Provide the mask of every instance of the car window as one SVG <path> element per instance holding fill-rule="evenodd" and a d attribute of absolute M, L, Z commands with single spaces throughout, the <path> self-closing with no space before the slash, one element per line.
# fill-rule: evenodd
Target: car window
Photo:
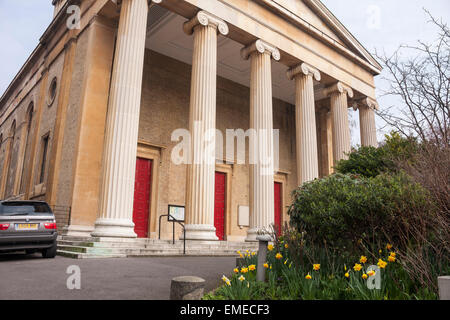
<path fill-rule="evenodd" d="M 32 215 L 52 215 L 51 209 L 49 207 L 46 203 L 34 202 L 29 202 L 25 203 L 21 202 L 3 202 L 0 206 L 0 215 L 25 215 L 23 214 Z"/>

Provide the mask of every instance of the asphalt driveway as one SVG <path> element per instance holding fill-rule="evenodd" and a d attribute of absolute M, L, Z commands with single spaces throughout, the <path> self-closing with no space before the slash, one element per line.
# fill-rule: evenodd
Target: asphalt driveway
<path fill-rule="evenodd" d="M 89 300 L 120 299 L 125 300 L 134 299 L 165 300 L 169 298 L 171 281 L 172 277 L 191 275 L 200 277 L 206 280 L 206 292 L 218 287 L 221 283 L 221 275 L 230 274 L 235 264 L 235 258 L 231 257 L 163 257 L 141 258 L 95 259 L 76 260 L 58 256 L 54 259 L 42 259 L 39 253 L 27 256 L 20 254 L 0 254 L 0 300 L 7 299 L 46 299 L 56 300 L 65 299 L 74 300 L 85 299 Z M 66 274 L 68 267 L 73 265 L 78 266 L 81 273 L 81 289 L 68 289 L 67 280 L 72 274 Z"/>

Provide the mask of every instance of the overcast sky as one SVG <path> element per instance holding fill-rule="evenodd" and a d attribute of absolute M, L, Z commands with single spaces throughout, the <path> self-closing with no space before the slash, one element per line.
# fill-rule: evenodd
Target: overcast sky
<path fill-rule="evenodd" d="M 422 0 L 321 0 L 359 41 L 371 52 L 384 50 L 388 53 L 392 52 L 401 44 L 413 44 L 419 39 L 426 41 L 432 41 L 436 36 L 435 30 L 431 25 L 426 23 L 427 19 L 423 7 L 427 8 L 434 16 L 441 18 L 446 22 L 450 22 L 450 0 L 434 0 L 430 1 Z M 36 46 L 40 37 L 52 19 L 53 13 L 53 7 L 50 0 L 0 0 L 0 42 L 2 46 L 0 53 L 0 96 L 4 91 Z M 353 144 L 359 142 L 358 127 L 356 125 Z M 392 100 L 380 99 L 380 106 L 392 104 Z M 377 80 L 377 86 L 381 91 L 385 85 L 381 80 Z M 381 120 L 377 119 L 378 128 L 382 126 Z M 357 124 L 357 112 L 353 121 Z"/>

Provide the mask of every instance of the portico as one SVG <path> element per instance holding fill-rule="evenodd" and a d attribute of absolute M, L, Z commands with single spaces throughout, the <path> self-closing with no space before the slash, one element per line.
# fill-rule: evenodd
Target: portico
<path fill-rule="evenodd" d="M 101 205 L 93 236 L 134 237 L 132 215 L 135 167 L 137 154 L 141 81 L 144 64 L 144 48 L 147 29 L 148 10 L 153 10 L 154 4 L 148 9 L 146 0 L 123 0 L 120 5 L 120 14 L 107 123 Z M 189 128 L 192 135 L 191 158 L 193 163 L 187 165 L 186 190 L 186 238 L 192 240 L 217 240 L 214 224 L 214 183 L 215 161 L 214 154 L 205 154 L 201 143 L 207 134 L 216 128 L 216 93 L 218 35 L 228 36 L 231 27 L 234 36 L 240 32 L 240 42 L 245 42 L 258 35 L 229 24 L 235 21 L 227 21 L 215 14 L 220 13 L 223 18 L 243 15 L 230 5 L 226 10 L 214 12 L 203 10 L 212 7 L 204 1 L 192 1 L 197 3 L 198 12 L 182 25 L 186 35 L 193 35 L 192 65 L 189 116 Z M 255 140 L 257 153 L 274 158 L 272 104 L 272 60 L 277 61 L 286 56 L 280 63 L 285 66 L 288 78 L 295 82 L 296 159 L 297 185 L 319 177 L 319 171 L 315 109 L 315 84 L 320 86 L 322 63 L 315 63 L 317 59 L 312 53 L 309 57 L 301 55 L 292 57 L 291 52 L 284 52 L 271 41 L 271 36 L 251 41 L 240 50 L 242 58 L 250 60 L 250 122 L 249 127 L 257 131 L 265 129 L 267 134 Z M 255 241 L 257 232 L 269 228 L 274 221 L 274 171 L 273 164 L 267 169 L 260 162 L 249 166 L 249 194 L 250 222 L 246 240 Z M 350 150 L 350 131 L 348 118 L 349 100 L 356 97 L 353 88 L 343 82 L 354 75 L 332 79 L 332 73 L 325 76 L 325 83 L 322 94 L 330 100 L 330 110 L 332 118 L 333 154 L 334 162 L 344 158 Z M 373 91 L 367 83 L 357 85 L 358 96 L 361 124 L 361 140 L 364 145 L 376 145 Z M 182 8 L 175 8 L 172 0 L 159 0 L 153 2 L 179 13 Z M 216 7 L 224 6 L 223 2 L 217 0 Z M 356 76 L 349 83 L 358 83 Z M 194 123 L 200 123 L 199 127 L 194 130 Z M 331 60 L 332 56 L 321 59 Z"/>
<path fill-rule="evenodd" d="M 374 78 L 382 68 L 319 0 L 92 0 L 80 3 L 82 14 L 80 30 L 71 30 L 72 64 L 85 62 L 86 66 L 64 76 L 66 113 L 58 117 L 76 116 L 76 125 L 67 120 L 58 122 L 60 135 L 67 143 L 59 142 L 59 161 L 70 165 L 58 165 L 52 174 L 51 194 L 41 196 L 72 207 L 71 218 L 65 229 L 66 236 L 136 239 L 136 224 L 140 224 L 139 232 L 151 238 L 157 237 L 160 216 L 166 214 L 170 205 L 184 208 L 186 239 L 194 241 L 255 241 L 257 233 L 276 223 L 288 222 L 287 209 L 291 192 L 304 183 L 330 173 L 334 163 L 345 158 L 351 147 L 349 113 L 359 111 L 361 145 L 377 146 L 375 119 L 376 102 Z M 226 129 L 250 131 L 244 142 L 244 163 L 239 162 L 238 138 L 233 158 L 227 158 L 227 152 L 217 152 L 225 143 Z M 172 158 L 181 141 L 172 137 L 179 128 L 190 132 L 189 149 L 185 155 L 189 162 L 175 163 Z M 73 2 L 56 1 L 55 20 Z M 21 188 L 6 188 L 8 168 L 3 167 L 1 191 Z M 171 238 L 171 224 L 162 224 L 163 237 Z M 73 145 L 72 159 L 63 150 Z M 34 181 L 29 180 L 29 190 L 35 190 Z M 9 159 L 12 148 L 8 148 L 4 159 Z M 181 237 L 181 228 L 176 228 L 177 237 Z M 140 174 L 147 176 L 141 184 Z"/>

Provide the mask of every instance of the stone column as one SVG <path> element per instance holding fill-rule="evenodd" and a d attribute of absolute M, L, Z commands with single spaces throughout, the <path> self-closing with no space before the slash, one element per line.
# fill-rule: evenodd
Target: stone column
<path fill-rule="evenodd" d="M 287 74 L 289 79 L 295 79 L 296 93 L 296 139 L 297 161 L 297 184 L 301 185 L 306 182 L 313 180 L 319 177 L 318 151 L 317 146 L 317 138 L 314 95 L 314 90 L 313 77 L 316 81 L 320 81 L 321 77 L 320 72 L 306 63 L 304 63 L 289 70 Z"/>
<path fill-rule="evenodd" d="M 136 237 L 134 230 L 134 224 L 132 220 L 134 196 L 134 186 L 141 94 L 148 8 L 148 0 L 122 0 L 117 39 L 106 124 L 105 145 L 103 160 L 103 178 L 99 217 L 96 222 L 92 236 L 99 237 L 127 237 L 132 238 Z"/>
<path fill-rule="evenodd" d="M 359 111 L 360 126 L 361 144 L 363 146 L 369 146 L 378 147 L 378 143 L 377 138 L 375 120 L 375 114 L 374 110 L 378 108 L 378 104 L 373 99 L 367 98 L 358 101 L 357 104 Z"/>
<path fill-rule="evenodd" d="M 280 53 L 278 49 L 260 39 L 250 45 L 242 49 L 241 54 L 244 59 L 251 59 L 250 106 L 250 129 L 253 132 L 250 137 L 250 173 L 249 177 L 250 181 L 250 228 L 247 235 L 246 241 L 256 241 L 257 231 L 264 229 L 269 230 L 270 225 L 274 223 L 274 182 L 273 178 L 274 170 L 273 124 L 271 58 L 275 60 L 280 60 Z"/>
<path fill-rule="evenodd" d="M 201 10 L 194 18 L 184 24 L 184 31 L 188 34 L 194 34 L 194 43 L 191 82 L 189 126 L 191 134 L 191 162 L 188 166 L 187 171 L 186 200 L 186 239 L 195 240 L 218 240 L 214 223 L 214 199 L 215 177 L 215 140 L 216 118 L 217 44 L 217 33 L 219 32 L 224 35 L 228 34 L 228 27 L 226 23 L 218 18 Z"/>
<path fill-rule="evenodd" d="M 349 87 L 342 83 L 340 82 L 324 90 L 326 95 L 330 96 L 330 102 L 332 119 L 333 129 L 333 151 L 334 165 L 340 160 L 349 158 L 347 155 L 351 150 L 350 130 L 348 116 L 348 102 L 347 98 L 353 98 L 353 90 Z"/>

